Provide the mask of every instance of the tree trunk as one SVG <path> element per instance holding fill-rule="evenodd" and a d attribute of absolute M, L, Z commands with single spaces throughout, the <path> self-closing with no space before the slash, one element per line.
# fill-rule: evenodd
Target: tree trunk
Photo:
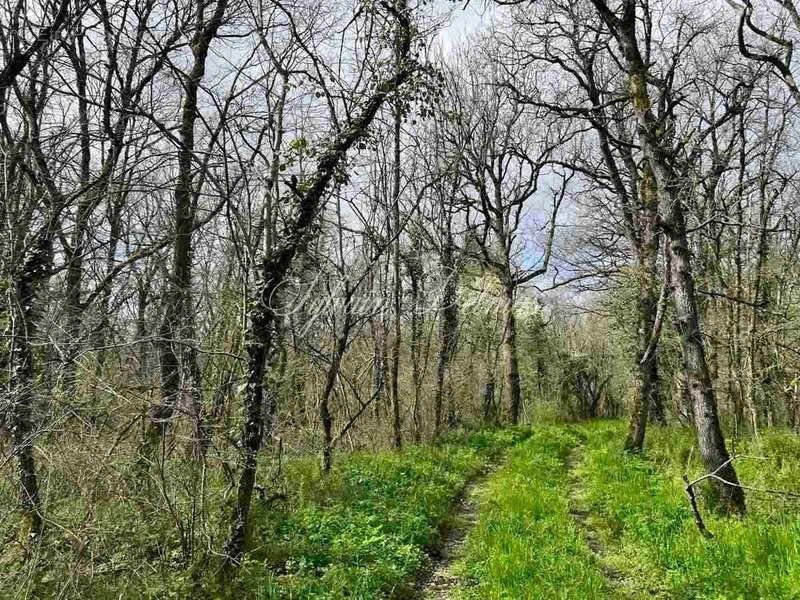
<path fill-rule="evenodd" d="M 639 351 L 635 353 L 637 380 L 637 387 L 628 435 L 624 446 L 627 451 L 635 453 L 642 452 L 648 418 L 653 406 L 661 406 L 658 367 L 657 338 L 660 332 L 660 322 L 657 324 L 659 303 L 657 284 L 657 258 L 659 246 L 659 233 L 653 229 L 658 203 L 658 198 L 652 171 L 646 168 L 642 174 L 638 188 L 643 211 L 647 214 L 646 225 L 642 231 L 641 240 L 638 250 L 638 260 L 641 273 L 638 282 L 637 316 L 638 320 L 638 338 Z M 665 261 L 665 269 L 669 269 L 669 261 Z M 663 419 L 663 406 L 660 411 Z"/>
<path fill-rule="evenodd" d="M 481 397 L 481 401 L 484 423 L 496 423 L 495 398 L 495 385 L 494 369 L 492 364 L 489 360 L 489 353 L 487 352 L 486 368 L 485 373 L 485 381 L 482 390 Z"/>
<path fill-rule="evenodd" d="M 288 227 L 281 243 L 261 264 L 258 270 L 250 300 L 249 323 L 245 338 L 245 345 L 248 357 L 247 385 L 245 391 L 245 420 L 243 430 L 243 467 L 238 489 L 231 534 L 226 546 L 226 563 L 229 567 L 239 561 L 245 549 L 250 507 L 257 469 L 257 458 L 262 436 L 262 406 L 264 394 L 264 376 L 275 316 L 271 302 L 274 291 L 280 287 L 296 256 L 308 243 L 308 231 L 323 204 L 327 188 L 354 143 L 365 135 L 375 116 L 390 94 L 406 83 L 415 71 L 415 65 L 408 60 L 411 43 L 410 32 L 411 26 L 404 7 L 395 14 L 401 28 L 398 70 L 375 87 L 359 114 L 352 119 L 331 142 L 330 146 L 319 156 L 315 172 L 296 201 L 296 218 Z"/>
<path fill-rule="evenodd" d="M 75 360 L 80 350 L 80 345 L 83 308 L 81 298 L 83 280 L 85 244 L 88 234 L 89 218 L 94 207 L 93 197 L 97 194 L 93 189 L 83 193 L 78 201 L 75 217 L 75 228 L 72 235 L 70 247 L 66 249 L 65 302 L 67 345 L 67 361 L 65 377 L 65 390 L 70 402 L 74 402 L 77 382 L 77 376 Z M 82 27 L 78 27 L 70 56 L 75 73 L 79 127 L 80 163 L 80 172 L 79 183 L 82 188 L 88 188 L 90 176 L 91 152 L 87 95 L 87 73 L 84 40 L 85 33 Z"/>
<path fill-rule="evenodd" d="M 106 190 L 104 195 L 108 198 L 109 204 L 107 208 L 109 227 L 109 236 L 105 260 L 105 267 L 107 276 L 111 275 L 117 262 L 117 249 L 122 236 L 122 213 L 125 203 L 125 195 L 119 194 L 115 197 Z M 93 333 L 93 344 L 100 349 L 97 354 L 97 379 L 100 380 L 107 353 L 105 347 L 108 343 L 109 332 L 111 320 L 111 312 L 112 284 L 103 287 L 98 307 L 99 311 L 99 322 Z"/>
<path fill-rule="evenodd" d="M 378 319 L 373 319 L 373 346 L 372 369 L 372 395 L 374 398 L 374 413 L 376 418 L 380 418 L 384 401 L 385 384 L 386 374 L 387 351 L 385 329 L 384 309 L 382 309 Z"/>
<path fill-rule="evenodd" d="M 759 359 L 761 352 L 758 333 L 761 323 L 761 311 L 766 308 L 769 295 L 764 288 L 764 267 L 769 257 L 770 252 L 769 239 L 769 219 L 772 206 L 772 202 L 767 199 L 766 178 L 762 173 L 762 181 L 759 196 L 759 229 L 755 263 L 752 296 L 748 334 L 748 368 L 749 382 L 746 405 L 751 415 L 751 422 L 754 435 L 759 436 L 759 413 L 756 391 L 763 388 L 763 380 L 760 374 Z"/>
<path fill-rule="evenodd" d="M 340 357 L 337 343 L 337 349 L 334 353 L 333 359 L 328 371 L 326 379 L 326 383 L 320 403 L 319 413 L 323 432 L 323 445 L 321 459 L 321 466 L 322 472 L 326 474 L 330 472 L 332 465 L 332 442 L 333 436 L 332 432 L 333 420 L 329 405 L 330 398 L 338 373 L 340 361 Z"/>
<path fill-rule="evenodd" d="M 448 388 L 448 370 L 455 350 L 457 333 L 457 316 L 453 320 L 452 313 L 458 308 L 453 304 L 447 305 L 445 297 L 452 297 L 455 303 L 455 297 L 450 295 L 450 285 L 447 281 L 439 310 L 439 325 L 438 329 L 439 341 L 439 346 L 437 359 L 436 384 L 434 396 L 434 438 L 438 437 L 441 433 L 443 418 L 444 400 L 449 397 Z"/>
<path fill-rule="evenodd" d="M 193 57 L 192 67 L 185 79 L 179 134 L 177 180 L 174 191 L 174 203 L 175 239 L 173 249 L 173 269 L 168 286 L 164 318 L 161 328 L 160 352 L 162 376 L 160 404 L 151 410 L 151 432 L 148 437 L 151 442 L 164 434 L 174 411 L 174 406 L 186 381 L 190 379 L 195 436 L 193 442 L 194 454 L 198 456 L 203 445 L 197 434 L 202 430 L 200 369 L 193 343 L 194 333 L 194 310 L 191 293 L 192 281 L 192 233 L 195 221 L 196 203 L 193 167 L 195 144 L 194 126 L 198 116 L 198 93 L 205 74 L 207 57 L 211 42 L 216 36 L 229 0 L 217 0 L 213 14 L 204 22 L 202 9 L 198 9 L 198 29 L 194 33 L 190 46 Z"/>
<path fill-rule="evenodd" d="M 698 440 L 698 446 L 703 463 L 708 473 L 718 469 L 717 475 L 731 484 L 723 483 L 716 479 L 712 480 L 719 500 L 719 506 L 724 512 L 745 513 L 744 493 L 739 484 L 738 476 L 732 466 L 720 425 L 716 400 L 706 360 L 695 297 L 690 258 L 684 230 L 682 212 L 678 211 L 678 217 L 671 230 L 670 241 L 670 250 L 672 254 L 672 296 L 675 309 L 675 326 L 680 335 L 687 383 Z"/>
<path fill-rule="evenodd" d="M 458 275 L 455 264 L 454 247 L 451 229 L 451 219 L 449 211 L 445 223 L 445 240 L 442 248 L 441 261 L 442 276 L 445 280 L 438 310 L 439 323 L 438 328 L 439 346 L 437 360 L 436 386 L 434 397 L 434 437 L 438 437 L 441 432 L 444 399 L 447 394 L 447 378 L 449 366 L 456 351 L 458 343 Z"/>
<path fill-rule="evenodd" d="M 147 308 L 149 303 L 150 285 L 149 277 L 144 276 L 138 276 L 136 283 L 136 295 L 137 301 L 136 324 L 136 339 L 138 343 L 137 353 L 138 357 L 138 372 L 139 378 L 142 383 L 149 381 L 149 375 L 150 371 L 149 366 L 149 344 L 146 340 L 148 331 L 147 314 Z"/>
<path fill-rule="evenodd" d="M 627 66 L 629 90 L 632 106 L 637 119 L 638 138 L 655 180 L 663 228 L 669 239 L 671 256 L 671 275 L 672 297 L 675 310 L 675 325 L 681 339 L 685 371 L 691 400 L 700 454 L 707 472 L 715 471 L 726 483 L 713 479 L 713 485 L 719 499 L 719 509 L 729 513 L 745 513 L 744 494 L 729 456 L 721 430 L 715 397 L 704 350 L 680 191 L 683 187 L 672 166 L 669 149 L 661 138 L 660 125 L 652 111 L 647 88 L 648 68 L 638 48 L 636 9 L 635 0 L 624 0 L 622 19 L 613 14 L 601 0 L 592 0 L 599 14 L 615 34 Z"/>
<path fill-rule="evenodd" d="M 436 384 L 434 396 L 434 438 L 438 438 L 441 432 L 444 393 L 447 362 L 444 353 L 440 347 L 437 359 Z M 440 334 L 440 343 L 443 342 L 441 332 Z"/>
<path fill-rule="evenodd" d="M 652 351 L 646 361 L 642 362 L 649 343 L 649 339 L 652 334 L 655 317 L 657 301 L 650 287 L 640 284 L 638 304 L 638 319 L 639 323 L 638 332 L 640 350 L 635 354 L 636 364 L 637 383 L 628 435 L 624 446 L 627 451 L 635 453 L 641 452 L 644 442 L 647 423 L 651 407 L 659 393 L 657 353 Z"/>
<path fill-rule="evenodd" d="M 402 429 L 400 404 L 399 379 L 400 350 L 402 339 L 401 319 L 402 299 L 402 286 L 400 264 L 400 214 L 401 168 L 400 164 L 401 154 L 400 138 L 401 132 L 401 121 L 400 106 L 394 106 L 394 154 L 393 177 L 392 234 L 395 238 L 393 257 L 393 314 L 394 332 L 391 356 L 391 389 L 393 446 L 398 449 L 402 447 Z"/>
<path fill-rule="evenodd" d="M 515 294 L 515 286 L 506 284 L 504 288 L 504 315 L 505 323 L 503 341 L 506 377 L 508 392 L 508 400 L 511 423 L 515 425 L 518 423 L 521 409 L 521 390 L 516 337 Z"/>
<path fill-rule="evenodd" d="M 651 395 L 650 410 L 650 419 L 656 426 L 665 427 L 667 424 L 667 420 L 663 397 L 659 367 L 656 357 L 647 363 L 652 372 L 648 375 L 655 386 Z"/>
<path fill-rule="evenodd" d="M 245 333 L 245 348 L 248 354 L 245 396 L 245 420 L 243 429 L 242 446 L 243 461 L 234 514 L 232 532 L 226 547 L 226 553 L 229 558 L 229 562 L 238 560 L 244 551 L 249 521 L 249 513 L 257 470 L 257 457 L 262 438 L 263 418 L 264 378 L 268 353 L 271 346 L 274 314 L 268 307 L 261 305 L 261 298 L 269 298 L 272 290 L 269 290 L 269 271 L 265 270 L 262 281 L 267 283 L 258 290 L 269 291 L 269 295 L 265 293 L 258 294 L 249 311 L 248 327 Z"/>
<path fill-rule="evenodd" d="M 410 348 L 412 368 L 412 380 L 414 395 L 412 407 L 412 433 L 415 442 L 420 442 L 421 436 L 420 407 L 422 378 L 420 360 L 420 346 L 422 334 L 422 325 L 419 305 L 420 301 L 420 286 L 422 274 L 422 267 L 417 256 L 411 256 L 408 261 L 408 269 L 411 282 L 411 333 Z"/>
<path fill-rule="evenodd" d="M 352 290 L 348 281 L 345 281 L 345 315 L 341 333 L 336 339 L 335 346 L 331 362 L 326 375 L 326 382 L 320 402 L 320 419 L 323 431 L 323 447 L 321 461 L 322 473 L 329 473 L 332 467 L 333 435 L 332 431 L 333 423 L 333 417 L 330 410 L 329 402 L 340 371 L 342 358 L 347 348 L 352 322 Z"/>
<path fill-rule="evenodd" d="M 31 340 L 37 331 L 39 312 L 36 302 L 38 288 L 49 269 L 51 242 L 45 235 L 37 241 L 37 246 L 31 249 L 13 286 L 14 293 L 11 328 L 10 371 L 8 394 L 11 401 L 9 416 L 11 432 L 12 455 L 16 457 L 19 482 L 20 499 L 24 516 L 27 521 L 28 533 L 32 541 L 38 541 L 42 535 L 44 524 L 39 493 L 38 480 L 33 450 L 35 433 L 33 412 L 35 372 L 34 355 Z"/>

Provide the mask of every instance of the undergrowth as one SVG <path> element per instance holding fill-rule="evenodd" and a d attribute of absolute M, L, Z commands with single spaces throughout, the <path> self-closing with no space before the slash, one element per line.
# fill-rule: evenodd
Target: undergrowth
<path fill-rule="evenodd" d="M 627 456 L 621 449 L 626 425 L 616 420 L 572 425 L 538 425 L 529 440 L 529 430 L 488 430 L 452 438 L 436 445 L 409 446 L 402 451 L 341 456 L 330 475 L 321 475 L 316 458 L 293 458 L 285 463 L 281 480 L 269 488 L 281 496 L 257 500 L 253 506 L 250 551 L 233 581 L 218 578 L 221 556 L 213 554 L 227 533 L 230 499 L 214 474 L 205 479 L 211 504 L 196 509 L 205 518 L 192 540 L 208 535 L 206 547 L 193 549 L 203 560 L 185 561 L 169 513 L 151 506 L 152 490 L 130 485 L 135 475 L 120 468 L 118 481 L 104 476 L 109 467 L 98 461 L 95 492 L 126 500 L 95 503 L 92 510 L 51 489 L 47 515 L 54 519 L 36 553 L 22 561 L 9 543 L 0 553 L 0 598 L 124 598 L 358 599 L 411 599 L 417 577 L 464 484 L 511 446 L 506 464 L 478 490 L 479 520 L 469 536 L 457 571 L 464 581 L 456 596 L 462 600 L 657 598 L 715 600 L 800 599 L 800 504 L 796 498 L 749 491 L 747 517 L 726 520 L 701 501 L 701 509 L 714 538 L 703 539 L 694 524 L 680 477 L 703 474 L 691 431 L 674 427 L 649 429 L 645 453 Z M 800 477 L 800 437 L 783 431 L 765 431 L 758 440 L 736 439 L 735 453 L 759 458 L 736 461 L 741 482 L 752 487 L 798 492 Z M 598 554 L 587 548 L 586 529 L 600 545 Z M 0 481 L 0 497 L 11 501 L 13 489 Z M 569 507 L 577 501 L 587 517 L 576 519 Z M 190 502 L 192 487 L 185 487 L 182 503 Z M 189 507 L 177 503 L 172 510 L 182 515 Z M 618 573 L 622 582 L 608 580 L 608 573 Z M 0 526 L 11 517 L 0 514 Z"/>
<path fill-rule="evenodd" d="M 23 563 L 8 555 L 0 563 L 0 598 L 166 599 L 171 598 L 312 599 L 317 600 L 347 598 L 367 600 L 407 596 L 424 561 L 426 549 L 436 542 L 437 534 L 462 486 L 508 447 L 529 435 L 525 429 L 483 430 L 452 438 L 436 445 L 407 446 L 403 451 L 343 455 L 329 475 L 321 475 L 316 457 L 290 459 L 284 466 L 279 499 L 255 500 L 251 515 L 250 550 L 232 582 L 219 579 L 221 557 L 205 551 L 203 560 L 189 564 L 181 563 L 176 544 L 170 541 L 169 518 L 160 513 L 147 516 L 146 507 L 137 508 L 133 502 L 100 506 L 101 515 L 92 515 L 97 533 L 109 555 L 102 557 L 104 568 L 93 571 L 74 572 L 74 564 L 61 560 L 75 555 L 74 541 L 64 532 L 52 528 L 37 554 Z M 214 537 L 213 548 L 227 532 L 228 506 L 222 504 L 203 508 L 209 519 L 204 525 Z M 50 505 L 63 520 L 71 507 Z M 141 548 L 153 548 L 149 555 Z M 220 492 L 208 497 L 223 497 Z"/>
<path fill-rule="evenodd" d="M 400 453 L 356 454 L 344 461 L 322 485 L 315 461 L 295 462 L 288 477 L 300 493 L 292 509 L 278 512 L 259 509 L 254 519 L 253 548 L 242 575 L 247 589 L 255 582 L 260 588 L 254 598 L 311 598 L 318 599 L 408 597 L 416 575 L 424 563 L 426 550 L 436 542 L 440 526 L 450 513 L 452 503 L 467 481 L 478 473 L 503 449 L 526 436 L 524 430 L 483 431 L 437 446 L 415 446 Z"/>

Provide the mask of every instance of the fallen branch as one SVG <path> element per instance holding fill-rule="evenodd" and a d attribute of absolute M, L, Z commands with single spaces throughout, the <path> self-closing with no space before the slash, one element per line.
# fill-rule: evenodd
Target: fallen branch
<path fill-rule="evenodd" d="M 764 488 L 758 488 L 731 482 L 718 475 L 718 472 L 737 459 L 768 460 L 764 457 L 740 455 L 740 456 L 733 455 L 722 463 L 713 471 L 703 475 L 692 481 L 691 482 L 685 473 L 682 478 L 686 485 L 685 490 L 689 499 L 695 522 L 699 531 L 705 538 L 709 539 L 713 537 L 710 531 L 706 528 L 697 504 L 694 486 L 707 479 L 714 479 L 728 486 L 737 487 L 750 492 L 770 494 L 783 496 L 794 499 L 800 499 L 800 493 Z"/>
<path fill-rule="evenodd" d="M 684 473 L 683 479 L 686 484 L 685 490 L 690 502 L 690 504 L 694 517 L 695 523 L 702 536 L 708 539 L 713 538 L 713 534 L 706 528 L 697 504 L 696 498 L 693 487 L 696 482 L 690 482 L 687 476 Z"/>

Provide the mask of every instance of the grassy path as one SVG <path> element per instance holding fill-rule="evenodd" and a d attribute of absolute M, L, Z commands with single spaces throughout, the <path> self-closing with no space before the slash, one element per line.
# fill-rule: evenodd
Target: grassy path
<path fill-rule="evenodd" d="M 681 474 L 701 474 L 690 431 L 674 428 L 650 431 L 645 454 L 632 456 L 622 453 L 623 423 L 605 421 L 572 426 L 537 426 L 531 439 L 511 450 L 506 464 L 475 493 L 479 503 L 478 521 L 469 535 L 455 570 L 462 583 L 451 597 L 455 600 L 614 599 L 735 600 L 765 599 L 800 600 L 800 503 L 777 497 L 750 493 L 748 517 L 730 520 L 715 515 L 707 505 L 703 507 L 707 524 L 716 537 L 707 541 L 696 531 L 683 489 Z M 739 469 L 743 481 L 754 487 L 797 491 L 800 478 L 800 438 L 781 432 L 766 432 L 759 441 L 737 441 L 738 452 L 764 457 L 759 462 L 742 462 Z"/>
<path fill-rule="evenodd" d="M 486 480 L 497 469 L 496 465 L 490 465 L 485 472 L 474 479 L 466 486 L 456 504 L 456 508 L 444 528 L 441 543 L 431 556 L 431 565 L 421 579 L 419 587 L 421 600 L 449 600 L 462 581 L 453 568 L 456 562 L 462 555 L 467 536 L 477 523 L 478 509 L 477 496 Z"/>
<path fill-rule="evenodd" d="M 577 471 L 584 459 L 585 447 L 580 443 L 571 450 L 566 465 L 568 474 L 569 492 L 568 500 L 569 514 L 581 532 L 586 545 L 595 557 L 598 568 L 604 577 L 611 595 L 618 598 L 636 598 L 634 591 L 630 589 L 631 583 L 621 571 L 606 561 L 607 549 L 601 538 L 595 519 L 586 504 L 585 495 L 586 491 L 581 476 Z"/>
<path fill-rule="evenodd" d="M 611 586 L 598 567 L 597 559 L 585 543 L 580 527 L 570 515 L 569 499 L 570 491 L 566 465 L 572 451 L 581 441 L 576 435 L 563 427 L 539 427 L 533 437 L 510 451 L 506 465 L 493 476 L 479 494 L 479 520 L 467 541 L 464 558 L 456 568 L 464 583 L 453 597 L 473 600 L 494 599 L 564 598 L 603 599 L 611 597 Z"/>
<path fill-rule="evenodd" d="M 692 433 L 684 428 L 651 429 L 644 455 L 626 456 L 619 449 L 623 428 L 620 423 L 590 423 L 581 429 L 587 434 L 586 453 L 577 471 L 584 483 L 586 507 L 595 516 L 599 534 L 607 549 L 606 562 L 625 573 L 641 597 L 710 600 L 799 599 L 800 593 L 800 503 L 776 496 L 753 493 L 748 494 L 748 515 L 742 519 L 728 519 L 716 515 L 708 505 L 702 506 L 706 524 L 716 537 L 708 540 L 700 536 L 694 525 L 681 480 L 683 472 L 692 477 L 703 473 L 693 446 Z M 764 460 L 738 462 L 737 468 L 742 482 L 753 487 L 797 491 L 800 478 L 800 439 L 785 432 L 765 430 L 760 440 L 737 440 L 736 451 L 741 454 L 759 456 Z"/>

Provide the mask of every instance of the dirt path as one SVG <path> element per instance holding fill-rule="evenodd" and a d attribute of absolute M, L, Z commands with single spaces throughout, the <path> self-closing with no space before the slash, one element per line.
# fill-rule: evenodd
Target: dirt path
<path fill-rule="evenodd" d="M 606 550 L 583 499 L 583 487 L 582 482 L 576 470 L 581 461 L 583 449 L 580 445 L 573 448 L 567 459 L 566 464 L 568 471 L 569 495 L 569 512 L 582 534 L 587 547 L 594 554 L 599 569 L 608 583 L 610 589 L 613 593 L 615 598 L 626 599 L 638 598 L 631 589 L 631 582 L 618 570 L 609 564 L 605 559 Z"/>
<path fill-rule="evenodd" d="M 461 579 L 453 573 L 452 569 L 456 561 L 460 556 L 468 534 L 477 523 L 478 515 L 477 493 L 492 473 L 499 469 L 499 464 L 493 464 L 469 483 L 465 487 L 456 503 L 454 510 L 442 535 L 442 542 L 430 556 L 430 565 L 420 580 L 417 588 L 419 600 L 449 600 Z"/>

